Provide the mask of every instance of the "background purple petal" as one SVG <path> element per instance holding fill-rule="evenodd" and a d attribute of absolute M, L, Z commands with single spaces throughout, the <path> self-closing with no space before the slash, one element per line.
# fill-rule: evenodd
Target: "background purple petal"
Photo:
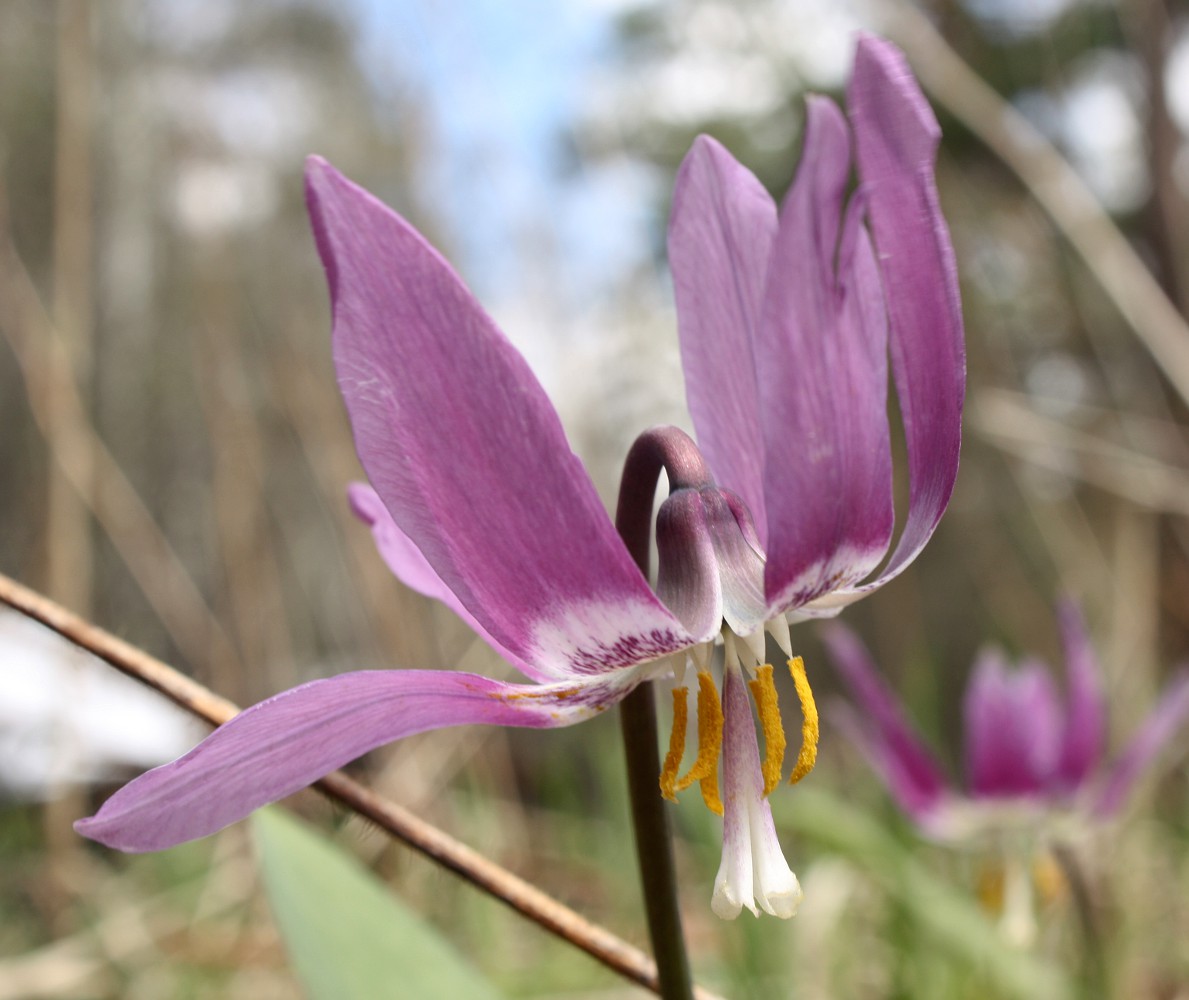
<path fill-rule="evenodd" d="M 1189 672 L 1182 671 L 1164 693 L 1153 711 L 1143 722 L 1125 749 L 1109 768 L 1094 794 L 1091 806 L 1092 812 L 1100 816 L 1110 816 L 1122 808 L 1140 776 L 1151 765 L 1158 754 L 1181 730 L 1189 720 Z"/>
<path fill-rule="evenodd" d="M 893 526 L 892 487 L 887 411 L 886 331 L 878 273 L 857 209 L 848 213 L 842 245 L 843 199 L 850 173 L 850 146 L 846 123 L 832 101 L 810 97 L 803 154 L 797 176 L 783 205 L 767 281 L 757 355 L 765 452 L 765 499 L 768 522 L 765 586 L 769 604 L 784 611 L 866 576 L 885 554 Z"/>
<path fill-rule="evenodd" d="M 981 652 L 974 666 L 964 700 L 964 723 L 967 782 L 973 797 L 1038 796 L 1051 792 L 1060 752 L 1063 720 L 1053 679 L 1046 668 L 1034 660 L 1012 671 L 1000 651 L 991 649 Z"/>
<path fill-rule="evenodd" d="M 582 721 L 615 702 L 633 686 L 629 672 L 585 687 L 510 685 L 472 674 L 412 670 L 355 672 L 307 683 L 253 706 L 226 723 L 181 758 L 146 773 L 113 794 L 95 816 L 76 822 L 75 830 L 110 847 L 131 852 L 158 850 L 216 832 L 261 806 L 295 792 L 379 745 L 435 728 L 472 723 L 538 728 L 559 727 Z"/>
<path fill-rule="evenodd" d="M 581 463 L 570 450 L 557 415 L 523 359 L 490 320 L 443 258 L 403 219 L 316 157 L 309 160 L 306 189 L 317 242 L 332 288 L 335 364 L 363 466 L 396 523 L 459 602 L 500 646 L 545 674 L 592 673 L 669 653 L 692 641 L 652 592 L 621 543 Z"/>
<path fill-rule="evenodd" d="M 1087 633 L 1084 620 L 1077 606 L 1069 601 L 1063 601 L 1058 610 L 1064 648 L 1066 681 L 1067 685 L 1065 723 L 1059 768 L 1059 779 L 1066 788 L 1077 788 L 1100 764 L 1106 740 L 1106 707 L 1102 686 L 1101 670 Z"/>
<path fill-rule="evenodd" d="M 766 537 L 762 475 L 763 447 L 756 377 L 755 341 L 771 247 L 778 223 L 775 203 L 757 179 L 712 138 L 699 135 L 683 162 L 675 182 L 668 234 L 668 255 L 673 280 L 687 399 L 699 443 L 719 483 L 739 493 L 752 512 L 762 542 Z"/>
<path fill-rule="evenodd" d="M 949 793 L 942 769 L 906 718 L 896 697 L 880 677 L 878 669 L 857 636 L 843 625 L 833 624 L 822 628 L 820 634 L 839 674 L 845 683 L 855 707 L 840 706 L 834 710 L 842 726 L 880 776 L 898 805 L 914 820 L 923 823 Z"/>

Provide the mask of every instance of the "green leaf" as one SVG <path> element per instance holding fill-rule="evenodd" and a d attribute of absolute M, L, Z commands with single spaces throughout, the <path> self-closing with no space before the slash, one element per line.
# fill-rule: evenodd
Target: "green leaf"
<path fill-rule="evenodd" d="M 497 1000 L 500 996 L 428 922 L 406 906 L 354 857 L 278 808 L 255 812 L 252 825 L 264 881 L 276 923 L 284 939 L 295 970 L 311 1000 L 457 1000 Z"/>

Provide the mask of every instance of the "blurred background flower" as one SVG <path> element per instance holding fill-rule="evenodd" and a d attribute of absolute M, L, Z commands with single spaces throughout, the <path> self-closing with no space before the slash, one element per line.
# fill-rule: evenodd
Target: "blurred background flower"
<path fill-rule="evenodd" d="M 1064 691 L 1060 692 L 1049 666 L 1029 657 L 1013 667 L 999 648 L 985 647 L 975 659 L 963 701 L 963 787 L 955 784 L 914 729 L 902 705 L 883 679 L 865 646 L 852 631 L 837 622 L 823 629 L 826 647 L 851 699 L 833 706 L 839 724 L 864 755 L 898 805 L 927 835 L 955 843 L 997 837 L 1022 830 L 1043 836 L 1046 827 L 1056 826 L 1066 810 L 1093 821 L 1111 819 L 1127 804 L 1135 785 L 1189 719 L 1189 670 L 1181 670 L 1116 756 L 1107 761 L 1108 714 L 1102 674 L 1079 611 L 1068 603 L 1059 612 L 1064 648 Z"/>

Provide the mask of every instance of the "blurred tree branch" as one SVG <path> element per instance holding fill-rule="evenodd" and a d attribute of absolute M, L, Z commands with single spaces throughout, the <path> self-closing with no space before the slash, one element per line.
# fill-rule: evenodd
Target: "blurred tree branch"
<path fill-rule="evenodd" d="M 985 83 L 942 37 L 923 14 L 902 0 L 888 0 L 882 9 L 886 32 L 904 49 L 918 78 L 934 102 L 949 111 L 1016 175 L 1083 259 L 1085 264 L 1184 400 L 1189 404 L 1189 325 L 1078 174 L 1049 141 L 1018 111 Z"/>

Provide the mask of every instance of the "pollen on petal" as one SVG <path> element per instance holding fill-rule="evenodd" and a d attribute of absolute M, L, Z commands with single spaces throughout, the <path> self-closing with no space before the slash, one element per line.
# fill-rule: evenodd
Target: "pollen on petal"
<path fill-rule="evenodd" d="M 800 703 L 803 717 L 802 728 L 802 741 L 797 760 L 789 779 L 790 784 L 796 784 L 811 771 L 815 764 L 820 733 L 819 718 L 813 695 L 801 657 L 794 657 L 787 662 Z"/>
<path fill-rule="evenodd" d="M 671 801 L 676 801 L 678 773 L 684 751 L 688 722 L 688 688 L 682 686 L 673 688 L 673 723 L 668 750 L 662 768 L 659 781 L 662 796 Z"/>
<path fill-rule="evenodd" d="M 723 711 L 712 673 L 701 670 L 698 674 L 699 688 L 697 708 L 698 714 L 698 755 L 690 771 L 676 782 L 675 791 L 682 791 L 698 780 L 706 806 L 721 816 L 723 809 L 718 792 L 718 761 L 722 747 L 723 731 Z"/>
<path fill-rule="evenodd" d="M 756 677 L 747 683 L 756 705 L 765 740 L 765 755 L 762 767 L 764 782 L 763 794 L 767 796 L 780 784 L 784 757 L 787 743 L 774 682 L 774 671 L 772 665 L 766 664 L 757 670 Z"/>

